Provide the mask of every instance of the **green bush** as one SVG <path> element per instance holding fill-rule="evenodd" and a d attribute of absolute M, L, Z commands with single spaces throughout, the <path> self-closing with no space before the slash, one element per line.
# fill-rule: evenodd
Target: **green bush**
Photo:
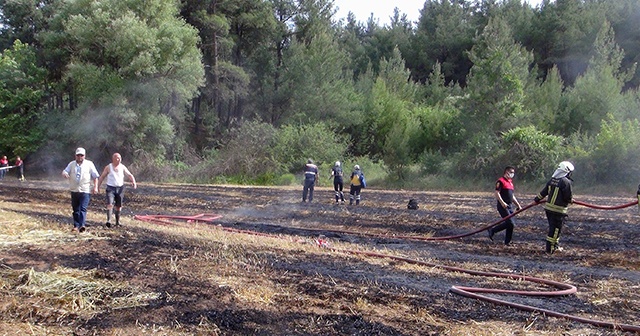
<path fill-rule="evenodd" d="M 520 177 L 527 180 L 535 180 L 544 179 L 549 169 L 555 167 L 559 161 L 564 160 L 563 137 L 552 135 L 537 130 L 535 126 L 529 126 L 525 127 L 516 127 L 504 133 L 501 140 L 500 149 L 494 159 L 495 173 L 501 176 L 504 166 L 509 165 L 515 166 Z"/>
<path fill-rule="evenodd" d="M 290 173 L 286 173 L 286 174 L 281 175 L 275 179 L 274 184 L 280 186 L 289 186 L 294 185 L 296 184 L 298 180 L 295 175 Z"/>
<path fill-rule="evenodd" d="M 447 171 L 447 175 L 451 177 L 457 176 L 479 178 L 477 177 L 485 178 L 495 175 L 492 167 L 495 155 L 501 151 L 499 140 L 493 134 L 482 134 L 478 133 L 469 139 L 465 148 L 451 156 L 452 165 Z"/>
<path fill-rule="evenodd" d="M 338 135 L 333 131 L 324 123 L 318 123 L 307 125 L 289 125 L 285 126 L 278 131 L 275 138 L 275 144 L 273 148 L 273 156 L 280 171 L 292 173 L 301 173 L 308 158 L 312 158 L 317 165 L 331 163 L 343 157 L 346 152 L 347 147 L 347 143 L 346 139 Z"/>
<path fill-rule="evenodd" d="M 597 135 L 595 139 L 596 146 L 590 154 L 590 161 L 598 164 L 583 168 L 588 168 L 593 171 L 584 171 L 586 176 L 592 175 L 595 180 L 603 183 L 620 184 L 637 184 L 640 173 L 640 152 L 637 151 L 640 146 L 640 123 L 636 120 L 622 122 L 614 120 L 610 114 L 608 119 L 602 123 L 601 130 Z"/>

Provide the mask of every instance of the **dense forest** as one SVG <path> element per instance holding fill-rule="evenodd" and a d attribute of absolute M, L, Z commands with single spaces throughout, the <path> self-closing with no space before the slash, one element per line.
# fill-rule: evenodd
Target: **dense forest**
<path fill-rule="evenodd" d="M 560 160 L 572 160 L 581 179 L 606 184 L 636 184 L 640 171 L 640 76 L 636 64 L 640 58 L 640 0 L 546 0 L 536 8 L 519 0 L 426 0 L 416 23 L 395 9 L 387 26 L 374 19 L 360 23 L 352 15 L 338 21 L 333 0 L 0 0 L 0 154 L 26 158 L 27 170 L 58 171 L 70 160 L 76 146 L 86 146 L 89 158 L 103 165 L 116 150 L 144 179 L 275 184 L 293 183 L 307 158 L 312 158 L 325 170 L 337 160 L 349 165 L 357 162 L 383 182 L 409 186 L 430 179 L 494 179 L 507 164 L 516 166 L 519 179 L 540 182 Z"/>

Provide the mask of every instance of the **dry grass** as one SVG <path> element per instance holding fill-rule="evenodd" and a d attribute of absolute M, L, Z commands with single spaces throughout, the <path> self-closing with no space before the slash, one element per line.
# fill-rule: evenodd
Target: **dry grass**
<path fill-rule="evenodd" d="M 566 321 L 561 321 L 557 327 L 548 325 L 549 319 L 532 314 L 527 321 L 514 326 L 513 321 L 522 321 L 521 316 L 506 308 L 509 315 L 503 321 L 493 306 L 439 292 L 428 291 L 430 286 L 485 284 L 513 289 L 537 288 L 542 286 L 509 279 L 481 278 L 466 274 L 446 271 L 440 268 L 406 263 L 385 258 L 374 258 L 319 247 L 314 239 L 295 236 L 261 236 L 231 233 L 204 223 L 176 223 L 172 225 L 154 225 L 132 220 L 126 221 L 126 229 L 116 233 L 90 229 L 84 235 L 71 234 L 66 226 L 15 213 L 25 206 L 46 213 L 69 216 L 68 210 L 52 209 L 40 204 L 0 203 L 0 252 L 12 249 L 88 244 L 93 240 L 120 239 L 127 242 L 116 246 L 120 248 L 128 243 L 152 242 L 138 245 L 154 250 L 148 255 L 153 264 L 146 265 L 145 252 L 140 252 L 141 260 L 132 260 L 126 266 L 137 270 L 146 266 L 154 272 L 140 274 L 135 286 L 125 282 L 131 274 L 110 281 L 101 270 L 92 269 L 86 270 L 56 266 L 42 272 L 31 269 L 0 269 L 0 334 L 15 329 L 21 334 L 74 334 L 73 327 L 62 325 L 78 318 L 85 320 L 100 314 L 147 306 L 151 302 L 158 301 L 161 294 L 144 286 L 144 276 L 159 274 L 173 279 L 174 283 L 189 290 L 172 294 L 183 298 L 171 297 L 166 301 L 196 303 L 205 306 L 197 317 L 197 323 L 186 326 L 171 315 L 173 320 L 130 324 L 103 330 L 107 335 L 218 335 L 230 328 L 216 325 L 218 317 L 206 312 L 227 309 L 205 305 L 222 299 L 234 317 L 246 310 L 260 314 L 279 316 L 292 309 L 291 316 L 303 316 L 290 324 L 300 323 L 300 334 L 313 330 L 314 324 L 323 329 L 338 323 L 335 316 L 358 317 L 365 321 L 402 330 L 408 325 L 419 326 L 406 334 L 415 334 L 418 329 L 445 335 L 593 335 L 593 329 L 568 330 Z M 611 279 L 588 282 L 582 298 L 591 305 L 606 307 L 617 305 L 634 312 L 632 305 L 619 299 L 625 297 L 624 288 L 634 288 L 632 284 Z M 333 248 L 404 256 L 440 264 L 430 252 L 411 250 L 388 250 L 380 245 L 328 241 Z M 451 318 L 442 309 L 473 311 L 477 309 L 493 310 L 486 320 L 479 321 Z M 499 263 L 491 265 L 469 262 L 446 261 L 449 265 L 482 271 L 493 270 L 501 271 Z M 542 275 L 539 270 L 535 277 L 572 282 L 567 274 L 551 270 Z M 317 215 L 304 209 L 291 223 L 301 227 L 305 224 L 300 218 Z M 453 203 L 446 211 L 474 212 L 472 207 Z M 88 214 L 91 220 L 102 222 L 104 214 L 94 210 Z M 360 280 L 358 272 L 389 272 Z M 284 265 L 306 265 L 287 272 L 273 263 Z M 396 282 L 381 278 L 394 277 L 396 272 L 406 277 Z M 341 276 L 333 278 L 330 272 L 320 272 L 326 266 Z M 401 281 L 410 281 L 414 287 L 404 290 Z M 204 300 L 198 301 L 201 294 L 211 295 Z M 230 197 L 242 197 L 243 193 L 235 192 Z M 155 203 L 163 200 L 162 196 L 152 199 Z M 45 321 L 49 327 L 43 327 L 38 321 Z M 399 284 L 396 288 L 389 288 L 389 284 Z M 184 307 L 167 305 L 176 310 Z M 256 324 L 256 330 L 267 327 Z M 158 310 L 150 310 L 150 315 L 156 314 Z"/>
<path fill-rule="evenodd" d="M 47 307 L 60 313 L 59 318 L 63 318 L 67 315 L 72 314 L 84 316 L 88 318 L 97 313 L 111 310 L 143 306 L 152 300 L 158 299 L 159 293 L 144 293 L 138 289 L 129 287 L 125 284 L 96 278 L 96 273 L 92 270 L 86 271 L 59 267 L 54 270 L 45 272 L 38 272 L 32 269 L 27 271 L 19 270 L 4 270 L 0 272 L 3 278 L 2 289 L 8 291 L 20 293 L 26 297 L 35 298 L 39 304 L 33 308 Z"/>

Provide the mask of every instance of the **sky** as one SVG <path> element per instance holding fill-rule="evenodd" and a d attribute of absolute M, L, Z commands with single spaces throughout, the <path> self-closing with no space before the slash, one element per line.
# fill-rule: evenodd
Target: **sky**
<path fill-rule="evenodd" d="M 398 7 L 401 13 L 407 15 L 409 21 L 417 21 L 419 17 L 419 12 L 423 7 L 425 0 L 334 0 L 335 7 L 339 7 L 335 19 L 346 18 L 349 11 L 354 13 L 357 21 L 366 22 L 372 12 L 375 18 L 379 19 L 379 24 L 384 25 L 390 22 L 389 17 L 392 16 L 394 7 Z M 543 0 L 529 0 L 528 2 L 535 7 Z"/>

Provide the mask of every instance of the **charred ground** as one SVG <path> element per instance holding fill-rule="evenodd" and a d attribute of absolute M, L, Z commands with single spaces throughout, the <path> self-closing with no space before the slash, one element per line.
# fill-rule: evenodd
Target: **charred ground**
<path fill-rule="evenodd" d="M 104 227 L 103 195 L 94 196 L 89 211 L 89 228 L 86 234 L 71 234 L 69 197 L 62 184 L 37 182 L 4 183 L 0 196 L 0 210 L 26 216 L 48 229 L 55 238 L 28 240 L 24 231 L 4 236 L 7 243 L 0 246 L 0 264 L 4 269 L 4 281 L 0 289 L 0 330 L 6 332 L 38 329 L 49 334 L 104 334 L 133 335 L 145 332 L 161 334 L 246 335 L 338 335 L 541 334 L 594 335 L 625 333 L 472 300 L 448 292 L 452 285 L 545 290 L 542 286 L 408 265 L 396 261 L 345 254 L 317 247 L 314 240 L 322 236 L 333 246 L 380 252 L 464 268 L 522 274 L 567 282 L 578 287 L 578 294 L 560 298 L 499 296 L 507 300 L 600 320 L 640 325 L 640 263 L 638 206 L 609 212 L 573 206 L 560 241 L 565 251 L 549 256 L 543 253 L 547 224 L 540 206 L 518 215 L 513 246 L 501 245 L 502 233 L 490 241 L 484 233 L 461 239 L 438 241 L 418 241 L 396 238 L 400 236 L 446 236 L 472 231 L 498 219 L 490 193 L 446 193 L 364 190 L 362 206 L 333 205 L 329 189 L 316 190 L 315 204 L 300 204 L 298 188 L 278 188 L 186 185 L 144 185 L 135 190 L 127 189 L 123 226 L 115 228 Z M 25 288 L 31 273 L 46 274 L 60 270 L 86 271 L 91 280 L 127 285 L 94 301 L 92 310 L 75 309 Z M 176 223 L 176 228 L 134 220 L 133 215 L 192 215 L 210 212 L 224 216 L 216 222 L 223 227 L 275 235 L 279 238 L 232 233 L 204 223 Z M 630 197 L 577 196 L 582 202 L 617 206 L 634 200 Z M 115 305 L 114 297 L 131 298 L 133 293 L 149 293 L 143 304 Z M 406 210 L 408 198 L 418 198 L 420 210 Z M 383 235 L 373 237 L 340 232 L 351 231 Z M 520 195 L 520 200 L 531 200 L 533 195 Z"/>

